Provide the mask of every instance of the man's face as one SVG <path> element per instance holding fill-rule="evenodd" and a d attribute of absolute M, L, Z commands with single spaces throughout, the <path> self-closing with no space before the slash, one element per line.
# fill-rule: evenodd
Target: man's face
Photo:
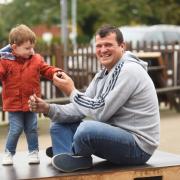
<path fill-rule="evenodd" d="M 122 43 L 119 45 L 116 40 L 116 35 L 115 33 L 111 33 L 105 37 L 102 38 L 98 35 L 96 35 L 96 55 L 101 64 L 107 68 L 109 70 L 111 70 L 113 67 L 122 56 L 124 51 L 124 47 L 125 47 L 124 43 Z"/>
<path fill-rule="evenodd" d="M 30 56 L 34 54 L 34 44 L 31 44 L 30 41 L 27 41 L 20 45 L 19 46 L 15 44 L 12 45 L 13 53 L 18 57 L 20 57 L 26 59 L 30 57 Z"/>

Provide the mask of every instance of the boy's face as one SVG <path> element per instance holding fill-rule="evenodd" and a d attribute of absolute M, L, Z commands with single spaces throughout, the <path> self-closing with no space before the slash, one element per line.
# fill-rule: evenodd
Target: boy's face
<path fill-rule="evenodd" d="M 34 54 L 34 44 L 31 44 L 30 41 L 27 41 L 20 45 L 13 44 L 12 46 L 13 54 L 17 56 L 17 57 L 21 57 L 22 58 L 27 59 L 32 55 Z"/>

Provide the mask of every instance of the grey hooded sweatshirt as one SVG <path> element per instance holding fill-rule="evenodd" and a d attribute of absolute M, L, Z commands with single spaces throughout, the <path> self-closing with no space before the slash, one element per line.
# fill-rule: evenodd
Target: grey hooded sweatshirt
<path fill-rule="evenodd" d="M 147 72 L 147 63 L 137 58 L 133 53 L 126 51 L 122 57 L 112 69 L 109 73 L 105 68 L 98 73 L 97 73 L 84 94 L 75 89 L 71 94 L 70 99 L 71 103 L 64 105 L 51 104 L 48 115 L 52 120 L 58 122 L 69 123 L 81 120 L 85 117 L 91 118 L 92 120 L 104 122 L 124 129 L 131 133 L 140 148 L 149 154 L 152 154 L 159 144 L 160 121 L 158 100 L 154 85 L 150 77 Z"/>

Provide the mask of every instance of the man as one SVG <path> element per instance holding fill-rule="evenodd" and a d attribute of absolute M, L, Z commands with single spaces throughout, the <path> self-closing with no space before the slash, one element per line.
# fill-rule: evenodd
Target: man
<path fill-rule="evenodd" d="M 100 28 L 96 34 L 96 54 L 99 61 L 104 68 L 97 73 L 87 89 L 84 93 L 79 92 L 75 87 L 71 78 L 62 72 L 59 76 L 54 74 L 54 84 L 61 90 L 69 96 L 71 103 L 64 105 L 49 104 L 34 95 L 29 99 L 29 106 L 32 111 L 41 112 L 49 116 L 52 121 L 52 125 L 50 131 L 52 142 L 52 148 L 47 148 L 47 154 L 52 157 L 52 164 L 55 168 L 65 172 L 69 172 L 80 169 L 90 168 L 92 165 L 92 154 L 107 160 L 113 163 L 121 165 L 135 165 L 144 164 L 152 155 L 159 143 L 159 126 L 160 120 L 158 102 L 155 88 L 153 83 L 147 72 L 147 63 L 143 62 L 130 52 L 126 52 L 122 34 L 118 28 L 106 25 Z"/>

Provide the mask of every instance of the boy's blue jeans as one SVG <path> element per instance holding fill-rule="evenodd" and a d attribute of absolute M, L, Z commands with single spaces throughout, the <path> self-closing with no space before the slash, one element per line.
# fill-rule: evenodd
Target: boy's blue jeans
<path fill-rule="evenodd" d="M 86 120 L 86 121 L 74 123 L 61 123 L 53 122 L 51 125 L 50 131 L 52 143 L 53 151 L 53 155 L 64 153 L 69 153 L 82 156 L 90 156 L 93 154 L 97 156 L 107 160 L 113 163 L 127 165 L 144 164 L 151 156 L 139 148 L 134 139 L 132 135 L 128 132 L 118 127 L 112 126 L 105 123 L 100 122 L 96 121 Z"/>
<path fill-rule="evenodd" d="M 24 129 L 24 132 L 26 136 L 28 147 L 29 152 L 31 152 L 35 150 L 38 150 L 38 142 L 37 123 L 37 117 L 36 113 L 30 112 L 8 112 L 9 126 L 9 130 L 6 143 L 5 151 L 9 151 L 10 152 L 14 155 L 16 151 L 17 143 L 20 136 Z"/>

